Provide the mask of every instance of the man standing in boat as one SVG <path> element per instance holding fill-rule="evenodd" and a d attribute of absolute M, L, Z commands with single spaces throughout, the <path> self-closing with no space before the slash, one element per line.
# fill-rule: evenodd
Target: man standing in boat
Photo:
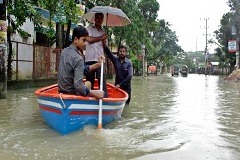
<path fill-rule="evenodd" d="M 95 13 L 94 22 L 94 24 L 90 24 L 87 28 L 89 35 L 88 43 L 86 47 L 86 50 L 85 61 L 87 65 L 92 65 L 98 62 L 99 57 L 105 57 L 104 52 L 102 40 L 107 40 L 107 35 L 103 29 L 102 25 L 104 17 L 103 13 Z M 97 69 L 90 71 L 86 76 L 86 80 L 91 82 L 93 85 L 96 77 L 98 80 L 98 84 L 100 87 L 101 69 L 102 68 L 97 68 Z M 104 97 L 107 98 L 108 96 L 108 94 L 106 82 L 106 73 L 104 68 L 103 73 L 103 90 L 105 93 Z"/>
<path fill-rule="evenodd" d="M 58 70 L 58 87 L 59 93 L 70 94 L 72 94 L 84 96 L 92 96 L 98 98 L 103 98 L 104 94 L 103 90 L 98 92 L 87 89 L 89 88 L 83 83 L 84 73 L 84 60 L 81 55 L 87 44 L 88 36 L 89 38 L 88 31 L 83 26 L 79 26 L 75 28 L 74 27 L 72 38 L 72 44 L 68 47 L 63 50 L 61 54 L 60 59 Z"/>
<path fill-rule="evenodd" d="M 120 88 L 127 92 L 129 96 L 128 100 L 126 102 L 127 105 L 129 105 L 131 98 L 131 81 L 133 74 L 133 68 L 131 60 L 130 60 L 126 57 L 127 55 L 127 49 L 124 45 L 120 45 L 118 49 L 118 57 L 114 56 L 111 52 L 107 46 L 107 42 L 105 39 L 103 42 L 105 52 L 108 57 L 112 62 L 113 63 L 116 75 L 115 80 L 115 89 Z"/>

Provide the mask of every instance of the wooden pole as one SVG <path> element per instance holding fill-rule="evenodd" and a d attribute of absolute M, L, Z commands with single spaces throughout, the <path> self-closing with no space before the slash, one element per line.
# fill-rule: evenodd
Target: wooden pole
<path fill-rule="evenodd" d="M 6 64 L 7 46 L 7 25 L 6 16 L 7 14 L 6 9 L 6 4 L 7 6 L 6 0 L 0 0 L 0 99 L 8 98 L 7 97 L 7 79 Z"/>
<path fill-rule="evenodd" d="M 102 103 L 103 99 L 99 99 L 99 106 L 98 121 L 98 129 L 102 129 Z M 101 69 L 100 84 L 100 91 L 103 91 L 103 76 L 104 64 L 102 61 L 101 65 Z"/>

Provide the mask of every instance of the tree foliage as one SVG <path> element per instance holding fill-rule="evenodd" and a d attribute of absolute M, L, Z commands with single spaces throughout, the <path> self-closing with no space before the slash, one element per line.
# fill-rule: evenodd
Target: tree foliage
<path fill-rule="evenodd" d="M 59 48 L 66 47 L 68 44 L 69 36 L 72 22 L 75 23 L 77 23 L 78 22 L 77 9 L 75 0 L 60 0 L 62 1 L 56 0 L 51 0 L 47 1 L 43 0 L 38 0 L 37 3 L 37 5 L 49 11 L 50 13 L 50 18 L 48 24 L 48 33 L 45 34 L 47 34 L 49 38 L 56 36 L 56 44 L 57 48 Z M 52 22 L 54 18 L 55 15 L 59 20 L 60 21 L 56 22 L 56 32 L 55 34 L 55 29 Z M 64 25 L 67 25 L 67 28 L 66 33 L 64 38 L 64 29 L 63 31 Z M 62 16 L 66 16 L 66 22 L 61 20 Z M 65 45 L 63 41 L 63 40 L 65 37 Z"/>
<path fill-rule="evenodd" d="M 110 30 L 108 26 L 108 31 L 109 35 L 114 34 L 114 39 L 110 41 L 116 45 L 125 42 L 129 48 L 130 56 L 136 58 L 138 54 L 142 53 L 141 46 L 144 44 L 146 47 L 146 57 L 149 62 L 156 62 L 159 58 L 164 62 L 168 63 L 168 59 L 170 59 L 179 52 L 180 55 L 183 51 L 179 45 L 177 44 L 178 40 L 175 32 L 170 29 L 169 23 L 164 20 L 157 20 L 159 8 L 159 3 L 155 0 L 125 0 L 121 1 L 117 0 L 104 1 L 98 0 L 100 1 L 92 1 L 92 3 L 96 3 L 96 5 L 110 5 L 122 9 L 130 19 L 132 23 L 124 27 L 112 27 Z"/>
<path fill-rule="evenodd" d="M 176 35 L 176 32 L 172 31 L 169 27 L 170 27 L 170 24 L 164 20 L 159 20 L 158 23 L 158 28 L 154 31 L 153 32 L 152 37 L 151 35 L 152 45 L 153 45 L 155 49 L 151 57 L 153 60 L 158 59 L 162 60 L 160 61 L 164 61 L 164 56 L 165 57 L 169 57 L 171 60 L 171 57 L 178 55 L 176 54 L 181 54 L 184 52 L 178 44 L 177 45 L 178 39 Z M 165 59 L 169 59 L 167 58 L 165 58 Z"/>
<path fill-rule="evenodd" d="M 84 3 L 87 11 L 95 5 L 103 6 L 107 5 L 118 8 L 122 9 L 124 13 L 128 16 L 132 23 L 124 27 L 106 27 L 109 37 L 110 43 L 117 46 L 121 43 L 126 43 L 130 54 L 130 58 L 135 61 L 138 60 L 137 55 L 141 53 L 141 46 L 144 44 L 146 47 L 146 56 L 149 61 L 157 61 L 155 60 L 160 59 L 164 62 L 168 63 L 174 56 L 183 52 L 180 46 L 177 45 L 178 40 L 175 32 L 170 29 L 169 23 L 162 20 L 157 20 L 157 13 L 159 9 L 159 3 L 155 0 L 107 0 L 85 0 Z M 59 21 L 60 25 L 68 25 L 67 30 L 66 39 L 69 33 L 72 21 L 74 24 L 79 20 L 77 16 L 77 9 L 75 4 L 79 2 L 75 0 L 51 0 L 47 1 L 43 0 L 35 0 L 33 4 L 50 11 L 50 19 L 48 25 L 49 32 L 45 33 L 50 37 L 55 36 L 54 27 L 51 22 L 53 19 L 54 15 L 60 16 L 62 15 L 66 16 L 67 22 L 65 23 Z M 24 0 L 22 1 L 14 1 L 12 9 L 9 14 L 15 15 L 18 17 L 19 23 L 17 23 L 17 27 L 21 26 L 24 22 L 24 18 L 30 18 L 35 22 L 36 11 L 33 9 L 31 1 Z M 139 66 L 139 63 L 136 63 L 136 66 Z M 114 34 L 114 37 L 110 36 Z M 68 42 L 66 40 L 65 45 Z"/>
<path fill-rule="evenodd" d="M 228 41 L 232 39 L 236 39 L 236 37 L 231 34 L 231 27 L 234 26 L 237 28 L 238 32 L 240 27 L 239 24 L 239 10 L 238 12 L 236 11 L 240 9 L 239 8 L 239 1 L 232 0 L 228 0 L 228 4 L 230 8 L 230 12 L 224 14 L 221 19 L 220 22 L 219 29 L 214 32 L 216 37 L 218 46 L 215 50 L 220 62 L 220 66 L 225 67 L 227 67 L 229 63 L 231 72 L 233 70 L 236 63 L 236 58 L 235 53 L 232 53 L 228 52 Z M 240 45 L 238 44 L 237 44 L 238 46 Z"/>

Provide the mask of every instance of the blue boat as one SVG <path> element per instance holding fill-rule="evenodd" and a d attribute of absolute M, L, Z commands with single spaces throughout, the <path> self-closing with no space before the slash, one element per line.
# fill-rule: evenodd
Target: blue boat
<path fill-rule="evenodd" d="M 42 116 L 45 123 L 58 132 L 63 135 L 76 131 L 81 129 L 87 125 L 91 125 L 98 126 L 99 100 L 93 97 L 86 97 L 74 95 L 62 94 L 58 94 L 58 88 L 57 83 L 53 85 L 49 86 L 36 90 L 35 93 L 37 95 L 37 99 L 39 106 L 40 111 Z M 125 103 L 128 98 L 128 94 L 124 91 L 120 89 L 115 89 L 114 85 L 107 83 L 108 94 L 108 98 L 103 98 L 102 103 L 102 126 L 104 127 L 109 124 L 116 119 L 120 117 L 125 106 Z M 97 85 L 95 88 L 98 89 Z"/>

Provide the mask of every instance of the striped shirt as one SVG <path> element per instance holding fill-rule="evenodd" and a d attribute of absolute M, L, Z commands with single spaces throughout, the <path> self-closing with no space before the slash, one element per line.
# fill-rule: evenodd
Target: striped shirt
<path fill-rule="evenodd" d="M 97 41 L 99 42 L 91 43 L 93 44 L 89 43 L 88 44 L 86 47 L 85 56 L 85 62 L 88 62 L 93 61 L 98 62 L 99 59 L 102 55 L 104 58 L 103 42 L 101 41 Z M 88 32 L 90 37 L 98 37 L 102 36 L 105 32 L 102 27 L 99 31 L 95 26 L 96 25 L 89 25 L 87 28 Z"/>

